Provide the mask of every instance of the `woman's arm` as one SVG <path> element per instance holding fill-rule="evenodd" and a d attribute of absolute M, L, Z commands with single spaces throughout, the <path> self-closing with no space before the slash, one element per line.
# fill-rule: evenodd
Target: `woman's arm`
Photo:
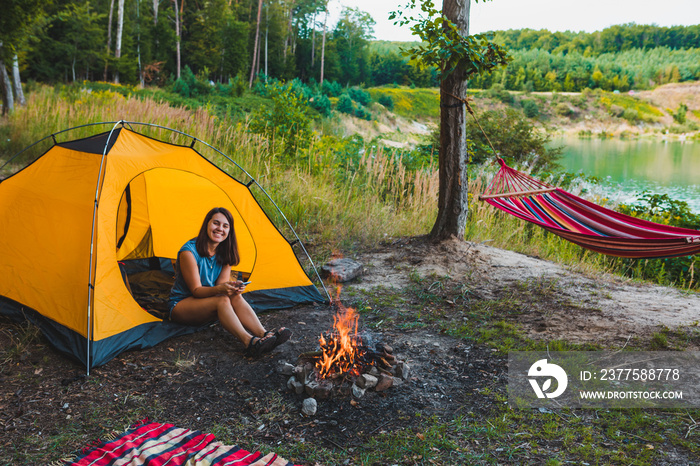
<path fill-rule="evenodd" d="M 242 293 L 245 287 L 239 280 L 231 280 L 231 265 L 224 265 L 220 274 L 216 281 L 217 285 L 227 284 L 231 291 L 227 293 L 231 296 Z"/>
<path fill-rule="evenodd" d="M 193 254 L 189 251 L 180 251 L 179 262 L 180 272 L 185 282 L 195 298 L 205 298 L 220 295 L 231 295 L 233 287 L 224 282 L 220 282 L 221 276 L 217 280 L 217 285 L 210 287 L 201 284 L 198 266 Z M 229 269 L 229 277 L 230 275 L 230 267 Z"/>

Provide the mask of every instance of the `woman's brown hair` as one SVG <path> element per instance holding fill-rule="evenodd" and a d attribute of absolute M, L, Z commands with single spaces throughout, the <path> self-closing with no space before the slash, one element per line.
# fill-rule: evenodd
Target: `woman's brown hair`
<path fill-rule="evenodd" d="M 196 240 L 196 248 L 200 256 L 208 258 L 207 243 L 209 239 L 207 231 L 208 224 L 215 214 L 219 213 L 225 216 L 230 226 L 228 234 L 225 240 L 218 245 L 216 252 L 217 261 L 224 266 L 230 266 L 237 265 L 240 261 L 238 247 L 234 227 L 232 215 L 226 208 L 218 207 L 210 210 L 205 217 Z"/>

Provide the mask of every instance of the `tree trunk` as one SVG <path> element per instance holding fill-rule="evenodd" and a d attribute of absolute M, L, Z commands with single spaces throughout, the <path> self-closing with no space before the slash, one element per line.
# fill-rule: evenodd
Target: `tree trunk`
<path fill-rule="evenodd" d="M 140 0 L 137 0 L 137 54 L 139 74 L 140 87 L 143 88 L 145 87 L 145 82 L 143 70 L 142 65 L 140 47 Z"/>
<path fill-rule="evenodd" d="M 178 4 L 177 0 L 173 0 L 175 5 L 175 17 L 176 39 L 176 79 L 180 79 L 181 73 L 181 64 L 180 35 L 180 20 Z"/>
<path fill-rule="evenodd" d="M 111 0 L 110 5 L 108 19 L 107 36 L 107 57 L 109 57 L 111 50 L 112 28 L 113 12 L 114 4 L 114 0 Z M 103 81 L 107 82 L 108 66 L 108 60 L 105 60 L 105 66 L 103 76 Z"/>
<path fill-rule="evenodd" d="M 312 37 L 311 58 L 311 67 L 313 71 L 313 69 L 315 62 L 315 30 L 316 16 L 316 12 L 314 12 L 312 22 Z"/>
<path fill-rule="evenodd" d="M 123 30 L 124 16 L 124 4 L 125 0 L 118 0 L 118 17 L 117 32 L 115 48 L 115 57 L 118 62 L 121 57 L 121 51 Z M 114 83 L 119 84 L 119 70 L 117 69 L 114 76 Z"/>
<path fill-rule="evenodd" d="M 158 22 L 158 18 L 159 2 L 161 0 L 153 0 L 153 11 L 154 23 L 154 27 L 157 26 Z"/>
<path fill-rule="evenodd" d="M 13 74 L 14 93 L 18 105 L 22 106 L 26 106 L 26 100 L 23 93 L 19 68 L 18 57 L 16 52 L 13 57 L 13 68 L 12 66 Z"/>
<path fill-rule="evenodd" d="M 2 96 L 3 108 L 2 115 L 5 115 L 9 113 L 14 110 L 14 102 L 11 83 L 10 82 L 9 76 L 5 67 L 4 61 L 0 57 L 0 91 L 2 92 Z M 0 50 L 2 49 L 2 45 L 0 42 Z"/>
<path fill-rule="evenodd" d="M 325 55 L 326 32 L 327 26 L 328 12 L 326 8 L 325 14 L 324 25 L 322 40 L 321 60 L 320 81 L 320 85 L 322 85 L 324 80 Z"/>
<path fill-rule="evenodd" d="M 263 0 L 259 0 L 258 5 L 257 18 L 255 38 L 254 44 L 253 57 L 249 82 L 249 88 L 252 88 L 254 78 L 256 69 L 258 52 L 261 17 L 262 6 Z"/>
<path fill-rule="evenodd" d="M 442 240 L 453 236 L 463 241 L 468 217 L 468 183 L 467 168 L 468 158 L 465 134 L 465 121 L 466 113 L 463 103 L 454 97 L 465 99 L 467 88 L 466 72 L 457 69 L 442 81 L 440 89 L 441 113 L 439 163 L 439 185 L 438 216 L 430 234 L 431 239 Z M 470 0 L 444 0 L 442 14 L 455 24 L 462 35 L 468 35 Z"/>
<path fill-rule="evenodd" d="M 287 25 L 287 29 L 284 43 L 283 56 L 283 61 L 286 67 L 288 49 L 289 49 L 292 38 L 292 29 L 294 5 L 295 2 L 291 2 L 289 6 L 289 17 Z"/>

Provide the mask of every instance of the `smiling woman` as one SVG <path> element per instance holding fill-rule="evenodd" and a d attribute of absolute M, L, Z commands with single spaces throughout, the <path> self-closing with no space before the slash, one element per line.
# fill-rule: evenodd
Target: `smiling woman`
<path fill-rule="evenodd" d="M 200 325 L 218 319 L 224 328 L 243 342 L 246 346 L 248 355 L 255 356 L 268 352 L 289 339 L 291 331 L 283 327 L 273 332 L 266 331 L 251 306 L 242 295 L 247 283 L 231 279 L 231 267 L 237 265 L 240 259 L 232 214 L 225 208 L 219 207 L 210 210 L 205 217 L 197 237 L 185 243 L 178 253 L 175 282 L 170 295 L 169 307 L 172 320 L 189 325 Z"/>

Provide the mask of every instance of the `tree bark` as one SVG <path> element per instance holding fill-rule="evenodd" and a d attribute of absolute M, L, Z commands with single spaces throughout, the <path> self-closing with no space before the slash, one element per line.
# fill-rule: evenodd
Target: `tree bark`
<path fill-rule="evenodd" d="M 118 0 L 118 17 L 117 32 L 115 48 L 115 57 L 118 61 L 121 57 L 122 37 L 123 33 L 124 13 L 124 4 L 125 0 Z M 117 69 L 114 76 L 114 83 L 119 83 L 119 70 Z"/>
<path fill-rule="evenodd" d="M 3 108 L 2 115 L 6 115 L 14 110 L 14 102 L 11 83 L 3 60 L 0 58 L 0 90 L 2 93 Z M 2 47 L 0 43 L 0 50 Z"/>
<path fill-rule="evenodd" d="M 438 216 L 430 234 L 432 240 L 441 240 L 453 237 L 463 240 L 465 234 L 468 217 L 468 183 L 467 168 L 468 158 L 465 134 L 466 109 L 460 99 L 465 99 L 467 88 L 466 73 L 458 68 L 442 81 L 440 89 L 441 113 L 439 163 L 439 183 Z M 444 0 L 442 13 L 445 17 L 456 25 L 462 35 L 468 35 L 470 0 Z"/>
<path fill-rule="evenodd" d="M 26 100 L 23 93 L 19 68 L 18 57 L 16 52 L 13 57 L 13 67 L 12 65 L 13 74 L 14 94 L 18 105 L 22 106 L 26 106 Z"/>
<path fill-rule="evenodd" d="M 112 29 L 112 25 L 114 4 L 114 0 L 111 0 L 110 5 L 108 19 L 107 36 L 107 56 L 108 58 L 111 52 Z M 105 66 L 103 76 L 103 81 L 107 82 L 108 66 L 108 60 L 105 60 Z"/>
<path fill-rule="evenodd" d="M 249 88 L 252 88 L 252 86 L 256 70 L 259 40 L 261 17 L 262 6 L 263 0 L 259 0 L 258 5 L 257 18 L 255 38 L 254 44 L 253 57 L 249 82 Z"/>
<path fill-rule="evenodd" d="M 154 23 L 154 27 L 157 26 L 158 22 L 158 18 L 159 2 L 161 0 L 153 0 L 153 11 Z"/>
<path fill-rule="evenodd" d="M 173 0 L 175 5 L 175 17 L 176 39 L 176 79 L 180 79 L 181 73 L 181 61 L 180 38 L 181 40 L 180 31 L 180 20 L 178 4 L 177 0 Z"/>
<path fill-rule="evenodd" d="M 315 32 L 316 16 L 316 12 L 314 12 L 312 22 L 312 37 L 311 58 L 311 68 L 313 69 L 315 62 Z"/>
<path fill-rule="evenodd" d="M 325 51 L 326 35 L 327 27 L 328 13 L 327 8 L 325 12 L 324 26 L 322 38 L 322 43 L 320 73 L 320 85 L 322 85 L 324 80 L 325 56 Z"/>

